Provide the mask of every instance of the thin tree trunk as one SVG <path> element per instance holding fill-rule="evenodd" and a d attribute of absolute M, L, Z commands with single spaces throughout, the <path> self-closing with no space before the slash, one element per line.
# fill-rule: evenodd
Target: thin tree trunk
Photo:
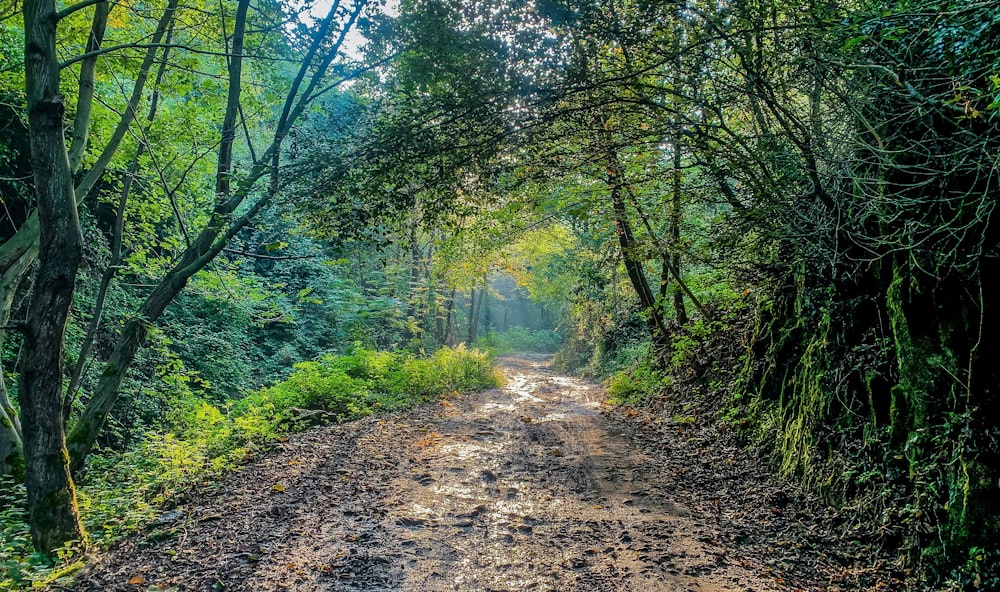
<path fill-rule="evenodd" d="M 673 144 L 673 166 L 672 195 L 668 207 L 669 228 L 671 244 L 670 253 L 666 256 L 670 257 L 670 266 L 680 278 L 681 271 L 680 230 L 682 212 L 681 207 L 681 167 L 682 163 L 681 154 L 681 144 L 679 136 L 675 136 Z M 680 284 L 673 288 L 673 304 L 677 321 L 682 325 L 687 323 L 688 317 L 684 302 L 684 296 Z"/>
<path fill-rule="evenodd" d="M 492 309 L 488 307 L 489 299 L 488 280 L 484 280 L 484 285 L 481 291 L 480 297 L 479 310 L 477 314 L 477 330 L 481 322 L 483 324 L 486 334 L 489 334 L 491 327 L 491 320 L 489 314 L 492 310 Z M 477 339 L 478 337 L 478 329 L 477 331 Z M 487 313 L 484 315 L 484 310 Z"/>
<path fill-rule="evenodd" d="M 79 167 L 87 146 L 89 135 L 90 117 L 95 86 L 95 72 L 99 54 L 95 54 L 82 61 L 79 78 L 79 90 L 73 129 L 73 140 L 68 153 L 71 170 L 75 172 Z M 103 2 L 96 5 L 90 33 L 84 54 L 89 54 L 101 48 L 111 7 L 111 2 Z"/>
<path fill-rule="evenodd" d="M 139 141 L 128 172 L 124 179 L 117 206 L 115 223 L 112 234 L 111 257 L 107 267 L 103 272 L 91 318 L 67 390 L 64 405 L 64 419 L 68 421 L 77 392 L 83 377 L 83 372 L 88 362 L 102 318 L 107 293 L 121 263 L 126 208 L 134 181 L 138 174 L 140 161 L 146 147 L 145 142 Z M 154 83 L 154 89 L 146 119 L 147 131 L 155 119 L 159 101 L 159 88 L 165 74 L 169 52 L 169 44 L 172 32 L 172 23 L 166 35 L 167 46 L 164 50 L 161 62 Z"/>
<path fill-rule="evenodd" d="M 478 328 L 476 324 L 476 305 L 477 295 L 476 288 L 470 288 L 470 306 L 468 318 L 468 327 L 466 343 L 471 346 L 474 340 Z"/>
<path fill-rule="evenodd" d="M 21 226 L 15 236 L 0 246 L 0 271 L 4 278 L 0 302 L 6 302 L 6 292 L 14 293 L 24 273 L 38 255 L 39 243 L 39 215 L 36 209 Z M 87 143 L 94 86 L 94 73 L 98 56 L 94 55 L 82 62 L 75 121 L 73 127 L 73 146 L 66 156 L 71 174 L 75 173 L 81 162 Z M 135 86 L 129 108 L 123 113 L 114 139 L 105 149 L 97 164 L 90 170 L 81 186 L 88 190 L 100 177 L 132 121 L 134 106 L 140 98 L 148 69 L 157 50 L 150 47 Z M 111 3 L 101 3 L 96 6 L 87 47 L 88 52 L 98 49 L 102 43 Z M 15 426 L 19 424 L 12 407 L 8 406 L 8 421 L 0 421 L 0 450 L 14 440 L 8 425 Z M 161 20 L 161 26 L 171 21 L 178 0 L 173 0 Z M 0 462 L 0 475 L 8 473 L 4 463 Z M 158 42 L 160 33 L 159 28 L 154 35 L 154 43 Z M 9 304 L 5 309 L 0 316 L 9 314 Z"/>
<path fill-rule="evenodd" d="M 33 543 L 38 552 L 49 553 L 71 541 L 86 541 L 76 504 L 74 486 L 69 470 L 62 413 L 62 373 L 64 336 L 78 270 L 82 257 L 82 235 L 78 217 L 72 175 L 63 133 L 65 105 L 59 90 L 60 70 L 56 47 L 56 8 L 53 0 L 24 0 L 26 91 L 32 166 L 39 223 L 39 264 L 25 325 L 21 357 L 18 399 L 21 406 L 29 523 Z"/>
<path fill-rule="evenodd" d="M 655 346 L 659 349 L 665 348 L 667 344 L 667 333 L 661 312 L 657 305 L 656 299 L 650 287 L 641 263 L 634 256 L 635 242 L 621 193 L 620 187 L 613 187 L 611 191 L 616 233 L 621 251 L 624 265 L 631 284 L 638 297 L 645 316 L 648 327 Z"/>
<path fill-rule="evenodd" d="M 21 428 L 19 418 L 11 404 L 2 373 L 0 368 L 0 477 L 11 475 L 17 480 L 23 479 L 23 444 L 21 436 Z M 4 489 L 0 484 L 0 490 Z"/>
<path fill-rule="evenodd" d="M 445 328 L 443 334 L 443 338 L 441 345 L 454 346 L 454 340 L 453 330 L 454 326 L 454 309 L 456 293 L 456 289 L 454 287 L 450 294 L 448 302 L 445 320 Z"/>
<path fill-rule="evenodd" d="M 656 298 L 650 286 L 641 262 L 635 258 L 636 241 L 628 218 L 624 196 L 624 173 L 617 154 L 611 146 L 605 130 L 605 145 L 607 165 L 607 181 L 611 196 L 615 228 L 625 268 L 631 284 L 639 299 L 654 346 L 657 350 L 664 350 L 667 345 L 667 332 L 662 313 L 657 304 Z"/>
<path fill-rule="evenodd" d="M 421 325 L 419 300 L 421 251 L 417 236 L 417 221 L 415 210 L 411 215 L 408 237 L 410 245 L 410 267 L 409 271 L 406 319 L 408 326 L 408 332 L 411 339 L 418 339 L 421 332 Z"/>
<path fill-rule="evenodd" d="M 232 158 L 232 146 L 224 146 L 234 141 L 240 89 L 232 80 L 239 80 L 243 47 L 243 36 L 249 0 L 240 0 L 237 10 L 229 70 L 231 78 L 226 117 L 222 128 L 224 141 L 220 148 L 215 207 L 207 224 L 181 255 L 174 267 L 167 273 L 144 302 L 137 315 L 126 323 L 92 396 L 68 438 L 72 469 L 75 473 L 81 471 L 92 448 L 116 401 L 121 383 L 145 340 L 150 326 L 158 320 L 173 298 L 183 289 L 190 277 L 210 263 L 241 230 L 276 196 L 278 187 L 278 167 L 282 142 L 291 126 L 303 113 L 365 5 L 362 1 L 356 5 L 335 42 L 329 46 L 326 34 L 332 21 L 341 14 L 336 1 L 320 27 L 291 87 L 271 144 L 245 175 L 237 191 L 230 196 L 232 162 L 220 162 Z M 271 182 L 266 193 L 237 218 L 233 220 L 234 213 L 244 202 L 258 180 L 270 171 Z M 329 52 L 316 64 L 313 58 L 321 46 Z M 313 75 L 305 91 L 298 92 L 307 72 Z"/>
<path fill-rule="evenodd" d="M 2 365 L 0 365 L 0 477 L 11 475 L 18 481 L 23 480 L 24 461 L 22 431 L 18 415 L 11 403 L 6 386 Z M 34 243 L 34 249 L 25 252 L 19 260 L 7 267 L 0 279 L 0 324 L 8 326 L 15 292 L 25 273 L 37 256 L 37 243 Z M 7 330 L 0 331 L 0 349 L 6 337 Z"/>
<path fill-rule="evenodd" d="M 219 205 L 213 219 L 183 254 L 180 261 L 162 280 L 144 302 L 137 317 L 127 322 L 105 369 L 102 373 L 94 393 L 69 436 L 68 445 L 73 473 L 79 474 L 117 399 L 117 393 L 128 370 L 145 340 L 151 323 L 155 323 L 175 296 L 183 289 L 190 277 L 210 261 L 213 256 L 201 261 L 211 251 L 220 231 Z M 241 0 L 237 7 L 234 28 L 232 55 L 229 66 L 230 83 L 226 114 L 223 123 L 216 185 L 217 203 L 228 205 L 233 151 L 241 83 L 242 56 L 249 0 Z M 171 0 L 173 6 L 178 0 Z"/>
<path fill-rule="evenodd" d="M 179 0 L 169 0 L 168 4 L 158 22 L 144 57 L 134 84 L 131 95 L 114 132 L 95 163 L 87 173 L 76 188 L 76 195 L 82 200 L 100 179 L 106 168 L 113 158 L 136 116 L 136 111 L 142 98 L 143 92 L 161 43 L 174 18 Z"/>
<path fill-rule="evenodd" d="M 475 342 L 478 337 L 479 329 L 479 321 L 482 311 L 484 300 L 486 296 L 488 286 L 488 282 L 485 278 L 483 288 L 479 291 L 478 302 L 477 300 L 475 287 L 471 289 L 471 297 L 469 323 L 469 331 L 467 343 L 470 347 Z"/>
<path fill-rule="evenodd" d="M 694 305 L 704 319 L 710 319 L 709 312 L 694 294 L 683 280 L 678 270 L 672 266 L 669 251 L 656 236 L 649 222 L 638 201 L 633 197 L 632 202 L 641 221 L 655 244 L 661 255 L 661 299 L 665 299 L 667 292 L 667 287 L 664 283 L 664 274 L 669 273 L 674 279 L 677 285 Z"/>
<path fill-rule="evenodd" d="M 11 403 L 6 387 L 2 366 L 0 366 L 0 476 L 12 474 L 19 480 L 23 478 L 23 447 L 21 427 L 19 418 Z M 32 248 L 25 252 L 19 260 L 7 267 L 0 279 L 0 324 L 8 326 L 15 293 L 24 275 L 37 256 L 37 243 L 33 243 Z M 0 346 L 1 348 L 8 332 L 14 328 L 0 332 Z"/>
<path fill-rule="evenodd" d="M 421 300 L 421 310 L 419 318 L 421 332 L 426 334 L 430 328 L 430 325 L 433 321 L 435 333 L 434 343 L 437 343 L 437 331 L 440 327 L 439 305 L 440 299 L 437 283 L 434 279 L 431 270 L 430 261 L 434 260 L 433 246 L 430 242 L 427 246 L 427 254 L 421 260 L 421 266 L 423 270 L 422 279 L 426 287 L 427 297 Z"/>
<path fill-rule="evenodd" d="M 439 346 L 444 344 L 445 323 L 444 312 L 442 308 L 440 299 L 436 287 L 433 290 L 433 301 L 431 305 L 434 312 L 434 318 L 435 331 L 434 333 L 435 341 Z"/>

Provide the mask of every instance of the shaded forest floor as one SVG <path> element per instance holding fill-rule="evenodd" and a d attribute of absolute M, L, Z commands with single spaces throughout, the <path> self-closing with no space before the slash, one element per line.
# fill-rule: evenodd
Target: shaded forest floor
<path fill-rule="evenodd" d="M 778 484 L 755 455 L 725 444 L 711 428 L 602 406 L 603 392 L 592 383 L 552 374 L 544 356 L 505 357 L 508 386 L 393 415 L 315 429 L 281 444 L 278 450 L 232 474 L 210 491 L 196 493 L 182 506 L 164 515 L 147 533 L 124 542 L 79 576 L 74 590 L 276 591 L 280 590 L 677 591 L 889 590 L 901 587 L 890 579 L 889 563 L 869 549 L 828 535 L 795 492 Z"/>

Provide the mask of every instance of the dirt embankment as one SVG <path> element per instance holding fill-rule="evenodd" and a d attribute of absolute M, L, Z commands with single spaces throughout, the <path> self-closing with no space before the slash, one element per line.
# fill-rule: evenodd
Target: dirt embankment
<path fill-rule="evenodd" d="M 166 515 L 153 532 L 126 542 L 81 576 L 75 590 L 410 591 L 748 591 L 882 589 L 880 574 L 839 550 L 835 561 L 825 552 L 823 535 L 795 510 L 794 496 L 775 486 L 753 460 L 735 450 L 713 450 L 705 434 L 689 426 L 664 426 L 634 413 L 604 413 L 599 386 L 550 373 L 543 356 L 506 358 L 507 387 L 396 415 L 317 429 L 293 438 L 278 451 L 226 478 L 214 492 L 196 495 L 190 503 Z"/>

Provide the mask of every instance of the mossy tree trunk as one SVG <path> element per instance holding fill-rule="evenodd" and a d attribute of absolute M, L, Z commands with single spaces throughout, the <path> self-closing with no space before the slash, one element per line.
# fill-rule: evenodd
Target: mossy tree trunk
<path fill-rule="evenodd" d="M 17 414 L 10 402 L 1 368 L 0 370 L 0 477 L 10 475 L 19 480 L 23 478 L 23 447 L 20 422 Z"/>
<path fill-rule="evenodd" d="M 145 341 L 150 325 L 158 320 L 176 295 L 186 286 L 188 280 L 211 261 L 228 242 L 228 238 L 218 241 L 224 230 L 227 236 L 232 235 L 246 224 L 237 222 L 235 230 L 225 222 L 242 200 L 236 201 L 230 197 L 231 172 L 241 84 L 242 57 L 249 0 L 241 0 L 237 7 L 229 68 L 229 92 L 226 112 L 222 128 L 222 142 L 220 146 L 216 189 L 218 204 L 209 223 L 185 250 L 177 264 L 162 279 L 143 303 L 137 316 L 129 320 L 123 329 L 94 391 L 83 412 L 71 431 L 68 444 L 73 473 L 79 474 L 115 404 L 121 384 Z M 281 148 L 272 144 L 270 154 Z M 177 0 L 171 0 L 171 11 Z"/>
<path fill-rule="evenodd" d="M 682 207 L 681 203 L 682 191 L 682 146 L 679 135 L 672 141 L 673 157 L 672 187 L 670 200 L 668 206 L 670 253 L 664 256 L 670 257 L 669 265 L 679 276 L 682 268 L 681 237 Z M 684 293 L 680 286 L 676 285 L 672 290 L 673 306 L 678 323 L 685 325 L 688 320 L 687 310 L 684 301 Z"/>
<path fill-rule="evenodd" d="M 65 105 L 59 87 L 60 73 L 55 31 L 58 20 L 54 0 L 26 0 L 24 6 L 26 90 L 32 167 L 39 224 L 39 263 L 24 329 L 24 339 L 20 362 L 19 400 L 23 416 L 22 421 L 29 522 L 33 543 L 39 551 L 48 553 L 72 541 L 83 541 L 85 537 L 78 513 L 65 443 L 62 409 L 62 375 L 64 336 L 78 270 L 82 257 L 82 234 L 77 213 L 72 174 L 63 134 Z"/>
<path fill-rule="evenodd" d="M 111 7 L 109 1 L 96 4 L 86 48 L 87 57 L 81 61 L 72 137 L 74 141 L 67 154 L 70 176 L 76 173 L 82 161 L 88 142 L 95 81 L 95 70 L 99 55 L 96 51 L 101 47 Z M 39 252 L 40 225 L 39 212 L 35 210 L 18 229 L 14 237 L 0 245 L 0 317 L 8 319 L 13 297 L 26 271 L 35 260 Z M 74 195 L 83 195 L 97 182 L 128 130 L 132 120 L 134 109 L 142 95 L 144 83 L 156 52 L 161 33 L 157 31 L 152 40 L 154 47 L 149 48 L 132 93 L 130 108 L 123 110 L 114 138 L 105 147 L 98 163 L 90 168 Z M 19 420 L 10 405 L 4 405 L 9 420 L 0 423 L 0 450 L 11 450 L 10 445 L 15 445 L 14 457 L 0 455 L 4 459 L 12 458 L 14 460 L 0 460 L 0 475 L 7 474 L 9 467 L 23 464 L 17 458 L 20 454 L 20 435 L 14 432 L 18 430 Z M 170 0 L 170 5 L 161 20 L 161 26 L 170 21 L 178 0 Z M 52 22 L 51 34 L 55 35 L 56 22 Z"/>
<path fill-rule="evenodd" d="M 335 5 L 320 24 L 309 50 L 286 96 L 286 102 L 271 143 L 254 165 L 239 178 L 239 184 L 233 189 L 233 146 L 236 137 L 241 89 L 241 73 L 249 0 L 240 0 L 235 13 L 228 71 L 229 84 L 226 113 L 223 121 L 216 177 L 216 201 L 208 221 L 148 296 L 135 316 L 125 324 L 91 398 L 69 435 L 68 441 L 73 473 L 80 472 L 117 400 L 120 385 L 144 342 L 150 326 L 158 320 L 176 295 L 183 289 L 190 278 L 214 260 L 242 229 L 246 227 L 278 195 L 280 157 L 284 138 L 315 96 L 326 73 L 339 53 L 341 46 L 366 5 L 361 1 L 349 13 L 336 40 L 331 44 L 327 38 L 335 19 L 344 15 Z M 265 194 L 250 204 L 246 204 L 258 181 L 270 174 L 270 182 Z"/>

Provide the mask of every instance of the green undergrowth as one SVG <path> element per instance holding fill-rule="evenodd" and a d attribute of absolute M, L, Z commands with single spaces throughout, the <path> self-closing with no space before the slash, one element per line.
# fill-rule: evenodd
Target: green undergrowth
<path fill-rule="evenodd" d="M 696 318 L 682 327 L 672 323 L 666 350 L 653 353 L 648 342 L 620 341 L 588 348 L 572 342 L 559 360 L 575 360 L 577 369 L 605 378 L 611 403 L 646 408 L 677 424 L 714 422 L 769 457 L 776 475 L 827 503 L 827 527 L 847 540 L 862 541 L 898 558 L 898 576 L 914 589 L 967 590 L 1000 589 L 998 467 L 1000 431 L 988 426 L 994 406 L 992 358 L 970 356 L 969 349 L 978 347 L 980 317 L 962 313 L 958 307 L 934 309 L 941 295 L 915 289 L 914 279 L 891 267 L 893 275 L 879 298 L 860 296 L 839 285 L 824 289 L 802 285 L 761 296 L 758 302 L 730 312 L 714 311 L 712 322 Z"/>
<path fill-rule="evenodd" d="M 616 348 L 596 348 L 582 371 L 603 378 L 607 386 L 610 403 L 631 406 L 656 405 L 674 413 L 721 413 L 720 403 L 727 398 L 738 366 L 733 361 L 740 351 L 739 337 L 748 319 L 742 308 L 725 313 L 719 312 L 716 320 L 695 319 L 683 327 L 672 323 L 666 351 L 654 352 L 649 341 L 631 342 Z"/>
<path fill-rule="evenodd" d="M 555 353 L 559 349 L 563 342 L 562 336 L 552 330 L 540 329 L 536 330 L 518 326 L 513 326 L 502 332 L 492 332 L 483 337 L 476 342 L 476 347 L 487 349 L 497 355 L 506 355 L 518 353 L 543 353 L 550 354 Z"/>
<path fill-rule="evenodd" d="M 181 502 L 193 486 L 205 485 L 264 450 L 281 437 L 319 423 L 351 421 L 377 412 L 404 409 L 448 395 L 500 386 L 502 379 L 490 353 L 462 347 L 441 349 L 423 359 L 408 354 L 362 350 L 344 356 L 326 355 L 317 360 L 298 363 L 289 378 L 221 407 L 193 395 L 183 399 L 172 408 L 168 429 L 147 432 L 139 445 L 123 453 L 95 455 L 78 489 L 81 514 L 93 546 L 104 547 L 149 525 L 164 508 Z M 46 581 L 74 568 L 69 551 L 53 559 L 33 552 L 25 519 L 23 486 L 6 484 L 0 490 L 0 591 L 43 587 Z"/>
<path fill-rule="evenodd" d="M 606 382 L 608 393 L 608 401 L 613 404 L 632 405 L 639 405 L 663 392 L 670 379 L 664 368 L 650 356 L 650 348 L 648 342 L 631 346 L 605 360 L 603 372 L 607 377 Z"/>

